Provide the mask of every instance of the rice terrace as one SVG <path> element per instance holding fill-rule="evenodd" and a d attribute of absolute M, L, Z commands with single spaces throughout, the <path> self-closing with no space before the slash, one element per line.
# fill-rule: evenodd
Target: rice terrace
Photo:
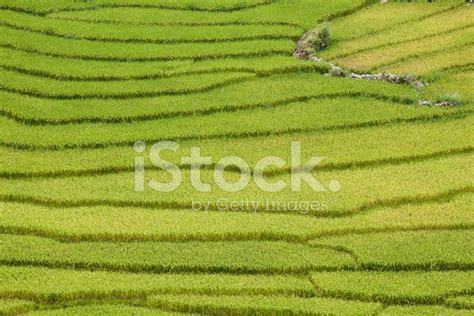
<path fill-rule="evenodd" d="M 0 0 L 0 315 L 474 315 L 474 6 L 466 0 L 402 1 L 332 0 Z"/>

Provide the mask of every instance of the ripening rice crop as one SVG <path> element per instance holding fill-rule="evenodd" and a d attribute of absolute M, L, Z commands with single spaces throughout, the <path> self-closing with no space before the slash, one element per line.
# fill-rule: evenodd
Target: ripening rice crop
<path fill-rule="evenodd" d="M 472 315 L 473 309 L 474 224 L 472 71 L 473 7 L 462 0 L 417 1 L 327 0 L 42 0 L 0 0 L 0 315 L 8 315 L 380 315 Z M 178 170 L 181 182 L 166 193 L 155 184 L 174 180 Z M 177 146 L 162 151 L 156 160 L 154 143 Z M 207 189 L 197 188 L 196 165 L 200 163 L 199 180 Z M 225 164 L 228 157 L 238 157 L 240 164 Z"/>

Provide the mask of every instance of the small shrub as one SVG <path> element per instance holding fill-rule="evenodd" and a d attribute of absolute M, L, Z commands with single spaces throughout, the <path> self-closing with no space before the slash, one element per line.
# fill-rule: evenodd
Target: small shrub
<path fill-rule="evenodd" d="M 317 32 L 316 32 L 315 36 L 312 38 L 311 43 L 312 48 L 316 51 L 318 51 L 322 50 L 326 48 L 330 45 L 331 39 L 329 28 L 327 25 L 325 25 Z"/>

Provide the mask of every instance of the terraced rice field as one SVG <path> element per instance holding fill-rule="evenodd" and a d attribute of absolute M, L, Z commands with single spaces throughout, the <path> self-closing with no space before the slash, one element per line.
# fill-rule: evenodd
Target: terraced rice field
<path fill-rule="evenodd" d="M 473 74 L 474 7 L 461 0 L 420 1 L 312 0 L 0 0 L 0 315 L 170 315 L 193 314 L 230 315 L 470 315 L 474 313 L 474 143 Z M 317 58 L 301 59 L 294 55 L 299 40 L 309 31 L 320 34 L 329 29 L 330 46 L 310 52 Z M 376 80 L 354 80 L 348 73 L 364 74 L 387 73 L 416 79 L 422 86 Z M 180 147 L 160 153 L 163 160 L 147 159 L 154 142 L 176 142 Z M 178 169 L 183 183 L 167 193 L 152 189 L 157 179 L 167 183 Z M 197 146 L 202 157 L 212 157 L 199 172 L 206 189 L 198 190 L 194 181 Z M 217 184 L 216 169 L 228 183 L 248 182 L 234 191 Z M 245 165 L 223 167 L 224 159 L 236 155 Z M 314 156 L 325 158 L 312 169 L 302 166 Z M 277 190 L 262 190 L 262 183 L 289 184 Z M 300 168 L 294 168 L 294 150 L 301 152 Z M 317 179 L 319 191 L 305 182 L 311 176 Z M 270 166 L 261 165 L 262 157 L 273 157 Z M 294 190 L 293 183 L 302 174 L 306 176 Z"/>

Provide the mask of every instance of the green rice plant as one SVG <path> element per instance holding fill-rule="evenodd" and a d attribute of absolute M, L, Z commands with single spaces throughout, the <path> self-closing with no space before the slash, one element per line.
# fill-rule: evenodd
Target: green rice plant
<path fill-rule="evenodd" d="M 49 303 L 58 302 L 66 300 L 120 298 L 143 298 L 151 294 L 169 293 L 184 294 L 192 293 L 197 294 L 241 294 L 245 293 L 255 295 L 259 294 L 266 295 L 273 294 L 310 296 L 313 292 L 312 286 L 308 279 L 296 276 L 235 275 L 219 274 L 153 274 L 95 271 L 81 271 L 35 267 L 17 267 L 1 266 L 0 271 L 2 282 L 0 286 L 0 296 L 5 297 L 15 297 Z"/>
<path fill-rule="evenodd" d="M 457 1 L 437 1 L 433 2 L 421 1 L 410 1 L 406 2 L 396 1 L 380 4 L 374 4 L 345 17 L 331 21 L 331 28 L 333 31 L 333 37 L 334 41 L 341 41 L 354 40 L 363 36 L 367 39 L 370 36 L 391 30 L 403 28 L 406 23 L 419 23 L 423 20 L 438 16 L 463 4 L 463 0 Z M 356 25 L 358 27 L 347 27 Z"/>
<path fill-rule="evenodd" d="M 184 313 L 270 315 L 359 314 L 465 314 L 472 311 L 473 219 L 473 174 L 471 59 L 473 11 L 462 0 L 380 4 L 363 0 L 218 0 L 166 0 L 22 1 L 0 0 L 0 298 L 0 313 L 36 312 L 46 314 L 180 314 Z M 264 179 L 291 183 L 290 142 L 301 140 L 303 163 L 314 155 L 327 157 L 311 174 L 328 190 L 320 193 L 303 184 L 303 189 L 264 193 L 253 181 L 238 193 L 226 192 L 215 184 L 213 170 L 223 156 L 242 156 L 253 168 L 263 156 L 282 156 L 286 165 L 266 169 Z M 132 146 L 138 140 L 145 141 L 148 150 L 155 141 L 172 140 L 179 142 L 179 152 L 168 152 L 162 157 L 180 166 L 184 181 L 178 189 L 170 193 L 156 192 L 146 185 L 150 179 L 170 180 L 170 174 L 147 159 L 148 152 L 136 153 Z M 329 61 L 361 71 L 387 71 L 421 77 L 429 85 L 416 91 L 411 86 L 324 76 L 331 68 Z M 328 22 L 334 42 L 318 54 L 329 62 L 317 63 L 294 59 L 295 42 L 308 30 L 322 27 Z M 203 156 L 211 156 L 214 162 L 200 173 L 202 181 L 211 185 L 211 193 L 195 191 L 190 180 L 190 168 L 180 158 L 189 154 L 192 146 L 200 146 Z M 135 192 L 134 158 L 145 157 L 145 192 Z M 227 168 L 223 174 L 230 183 L 239 179 L 238 168 Z M 436 107 L 436 101 L 456 101 L 455 107 Z M 318 208 L 308 209 L 310 201 Z"/>
<path fill-rule="evenodd" d="M 236 10 L 232 12 L 224 12 L 220 13 L 191 10 L 184 11 L 174 10 L 168 10 L 134 7 L 136 8 L 105 8 L 98 10 L 76 11 L 66 11 L 50 14 L 48 17 L 67 19 L 92 21 L 97 22 L 101 21 L 117 23 L 140 24 L 217 24 L 254 23 L 263 24 L 276 23 L 297 25 L 306 29 L 313 28 L 318 20 L 322 20 L 330 16 L 336 16 L 351 12 L 368 4 L 366 0 L 341 0 L 335 1 L 313 0 L 300 0 L 296 1 L 275 1 L 270 4 L 261 6 L 246 10 Z"/>
<path fill-rule="evenodd" d="M 366 303 L 342 300 L 322 298 L 292 298 L 275 296 L 271 297 L 255 296 L 213 296 L 179 295 L 161 295 L 157 296 L 152 296 L 147 300 L 149 305 L 164 309 L 189 313 L 200 313 L 218 315 L 318 315 L 326 314 L 353 315 L 371 314 L 380 309 L 381 305 L 374 303 Z"/>
<path fill-rule="evenodd" d="M 312 100 L 303 103 L 299 102 L 275 107 L 233 112 L 225 112 L 202 116 L 175 117 L 161 120 L 151 120 L 114 124 L 93 124 L 89 123 L 62 125 L 52 127 L 43 125 L 26 125 L 11 120 L 4 117 L 0 118 L 0 140 L 5 146 L 23 149 L 47 149 L 52 150 L 80 148 L 98 148 L 118 146 L 130 148 L 138 140 L 142 140 L 149 144 L 164 140 L 173 140 L 178 142 L 186 140 L 197 140 L 220 138 L 243 138 L 286 133 L 319 132 L 379 126 L 386 124 L 406 121 L 429 120 L 444 116 L 451 116 L 466 110 L 457 108 L 426 108 L 373 99 L 369 102 L 362 98 L 333 98 L 321 100 Z M 164 123 L 168 129 L 161 129 Z"/>
<path fill-rule="evenodd" d="M 342 236 L 331 237 L 314 240 L 314 244 L 322 244 L 352 251 L 358 257 L 360 266 L 367 268 L 397 270 L 423 268 L 428 269 L 435 269 L 472 268 L 474 265 L 474 231 L 461 230 L 457 231 L 448 230 L 444 231 L 423 232 L 399 232 L 366 234 L 362 235 Z"/>
<path fill-rule="evenodd" d="M 434 100 L 442 100 L 446 99 L 446 96 L 455 96 L 455 101 L 458 101 L 466 103 L 471 103 L 474 98 L 474 94 L 472 88 L 472 84 L 474 77 L 474 70 L 467 70 L 459 72 L 448 73 L 431 83 L 423 90 L 422 95 L 424 98 Z"/>
<path fill-rule="evenodd" d="M 66 80 L 123 80 L 145 78 L 157 78 L 171 74 L 178 73 L 177 69 L 184 69 L 191 71 L 191 61 L 166 61 L 136 62 L 100 61 L 73 59 L 67 58 L 46 56 L 9 48 L 0 47 L 0 61 L 2 68 L 14 70 L 25 73 L 35 74 L 39 76 L 48 77 Z M 211 61 L 200 61 L 198 64 L 214 62 L 219 62 L 216 60 Z M 201 70 L 212 68 L 213 67 L 200 67 Z M 227 64 L 228 60 L 224 59 L 221 63 Z M 248 59 L 243 57 L 241 64 Z"/>
<path fill-rule="evenodd" d="M 65 243 L 43 238 L 28 236 L 0 235 L 0 262 L 16 265 L 34 265 L 50 267 L 101 269 L 117 271 L 165 273 L 172 272 L 240 273 L 303 273 L 308 270 L 327 269 L 336 269 L 348 266 L 353 266 L 353 260 L 349 255 L 329 249 L 313 247 L 303 244 L 283 242 L 259 241 L 191 242 L 140 242 L 122 243 L 99 242 Z"/>
<path fill-rule="evenodd" d="M 155 61 L 178 60 L 191 60 L 210 59 L 230 57 L 261 56 L 285 54 L 290 55 L 295 47 L 292 40 L 254 40 L 237 42 L 207 43 L 158 44 L 148 43 L 124 43 L 94 42 L 82 40 L 59 38 L 41 34 L 32 33 L 21 30 L 16 30 L 0 26 L 0 39 L 3 47 L 12 48 L 41 55 L 92 60 L 123 61 Z"/>
<path fill-rule="evenodd" d="M 414 60 L 430 54 L 437 54 L 445 50 L 451 51 L 458 49 L 463 49 L 467 46 L 472 46 L 473 42 L 472 37 L 473 27 L 454 31 L 449 34 L 445 34 L 433 37 L 417 40 L 413 42 L 396 44 L 373 49 L 345 57 L 334 59 L 338 64 L 352 69 L 377 71 L 380 68 L 384 69 L 392 65 Z M 442 47 L 437 46 L 440 42 L 444 43 Z M 459 62 L 469 62 L 471 58 Z"/>
<path fill-rule="evenodd" d="M 237 114 L 232 112 L 248 109 L 256 109 L 268 119 L 267 111 L 278 111 L 277 107 L 298 108 L 298 102 L 331 97 L 357 97 L 361 99 L 353 101 L 347 98 L 348 106 L 352 103 L 362 103 L 362 98 L 371 96 L 379 99 L 391 100 L 403 103 L 415 103 L 417 98 L 415 91 L 408 86 L 393 85 L 382 82 L 352 80 L 344 78 L 335 78 L 307 73 L 294 73 L 255 79 L 251 81 L 232 84 L 216 90 L 184 96 L 166 96 L 121 100 L 117 99 L 71 100 L 47 100 L 0 91 L 0 109 L 10 117 L 29 122 L 40 124 L 55 123 L 61 124 L 83 122 L 105 122 L 109 123 L 153 120 L 164 118 L 171 118 L 189 120 L 183 116 L 198 115 L 206 115 L 221 112 L 229 112 L 220 115 L 232 117 Z M 249 120 L 247 112 L 242 114 L 245 120 Z M 400 110 L 407 106 L 399 106 Z"/>
<path fill-rule="evenodd" d="M 264 5 L 268 3 L 266 0 L 221 0 L 210 3 L 206 1 L 198 0 L 163 0 L 158 3 L 151 0 L 128 0 L 124 1 L 110 0 L 101 0 L 92 2 L 88 1 L 48 0 L 39 2 L 32 0 L 23 1 L 19 4 L 17 1 L 3 0 L 0 3 L 3 7 L 15 9 L 38 14 L 46 14 L 50 12 L 54 12 L 64 10 L 73 10 L 82 9 L 86 10 L 99 8 L 103 6 L 108 7 L 124 6 L 127 7 L 131 6 L 168 8 L 172 9 L 181 10 L 228 11 L 238 10 L 260 5 Z"/>
<path fill-rule="evenodd" d="M 70 315 L 82 316 L 97 315 L 115 315 L 119 316 L 138 315 L 149 316 L 147 315 L 168 316 L 172 316 L 185 315 L 177 312 L 171 312 L 159 310 L 154 308 L 150 308 L 138 306 L 134 306 L 117 303 L 102 303 L 96 304 L 92 303 L 86 305 L 70 306 L 54 308 L 49 308 L 32 311 L 27 315 L 38 316 L 45 316 Z"/>
<path fill-rule="evenodd" d="M 210 60 L 203 60 L 194 62 L 184 61 L 126 62 L 97 61 L 63 58 L 37 55 L 16 50 L 0 47 L 0 65 L 4 69 L 41 77 L 71 81 L 98 81 L 131 80 L 166 78 L 199 74 L 217 74 L 227 72 L 243 72 L 254 73 L 258 75 L 265 75 L 294 72 L 317 72 L 326 73 L 330 67 L 324 63 L 311 63 L 288 56 L 274 56 L 247 58 L 229 58 Z"/>
<path fill-rule="evenodd" d="M 458 296 L 455 296 L 447 298 L 446 301 L 448 305 L 458 308 L 466 308 L 473 309 L 474 307 L 474 295 L 462 295 Z"/>
<path fill-rule="evenodd" d="M 394 305 L 386 307 L 380 314 L 384 316 L 409 315 L 446 315 L 463 316 L 467 316 L 472 314 L 471 310 L 456 309 L 440 306 L 418 305 L 414 306 L 406 305 Z"/>
<path fill-rule="evenodd" d="M 25 313 L 34 308 L 35 307 L 35 303 L 30 301 L 25 300 L 11 299 L 0 299 L 0 314 L 3 315 L 16 315 L 20 314 Z"/>
<path fill-rule="evenodd" d="M 369 168 L 382 165 L 399 165 L 409 161 L 435 159 L 444 156 L 459 154 L 472 151 L 471 132 L 474 121 L 474 115 L 463 118 L 448 121 L 417 123 L 419 124 L 398 124 L 373 128 L 348 130 L 317 135 L 300 133 L 267 137 L 227 139 L 193 140 L 180 142 L 179 154 L 189 156 L 192 146 L 200 146 L 202 156 L 212 156 L 215 164 L 224 157 L 237 155 L 247 161 L 253 168 L 261 158 L 268 156 L 278 156 L 290 162 L 290 143 L 296 139 L 301 143 L 303 161 L 314 155 L 326 157 L 315 169 L 320 170 L 339 170 Z M 44 177 L 77 176 L 105 174 L 116 172 L 130 172 L 134 170 L 135 150 L 118 147 L 95 149 L 76 149 L 56 151 L 28 151 L 4 148 L 0 148 L 0 177 Z M 161 157 L 185 169 L 186 165 L 182 164 L 179 155 L 164 151 Z M 265 173 L 289 172 L 289 166 L 281 169 L 274 166 L 267 166 Z M 146 158 L 145 163 L 147 169 L 157 168 Z M 424 141 L 424 146 L 419 146 L 420 139 Z M 357 145 L 347 147 L 347 143 Z"/>
<path fill-rule="evenodd" d="M 474 272 L 470 271 L 463 271 L 423 272 L 419 271 L 413 272 L 351 272 L 341 271 L 339 272 L 315 272 L 311 274 L 313 281 L 318 287 L 320 295 L 337 298 L 352 299 L 390 304 L 442 304 L 447 296 L 454 294 L 472 293 L 472 279 L 474 276 Z"/>
<path fill-rule="evenodd" d="M 425 81 L 434 73 L 443 71 L 444 70 L 454 69 L 470 65 L 474 62 L 471 57 L 473 46 L 469 45 L 464 47 L 445 51 L 441 51 L 435 54 L 429 54 L 408 60 L 405 60 L 397 64 L 390 65 L 386 67 L 382 67 L 379 69 L 385 72 L 401 74 L 414 73 L 420 76 L 423 76 Z"/>
<path fill-rule="evenodd" d="M 0 76 L 2 76 L 1 89 L 24 95 L 33 96 L 40 98 L 53 99 L 76 99 L 99 98 L 115 98 L 122 99 L 142 97 L 150 97 L 164 95 L 182 95 L 209 91 L 238 82 L 252 79 L 255 75 L 244 73 L 202 74 L 160 79 L 118 81 L 96 82 L 80 82 L 64 81 L 46 78 L 41 78 L 10 71 L 0 70 Z"/>
<path fill-rule="evenodd" d="M 0 9 L 1 24 L 10 28 L 68 39 L 81 39 L 100 42 L 122 42 L 169 43 L 227 42 L 257 39 L 287 39 L 296 40 L 301 36 L 301 28 L 288 25 L 231 25 L 209 26 L 188 26 L 184 25 L 162 26 L 119 25 L 90 23 L 77 21 L 64 21 Z"/>
<path fill-rule="evenodd" d="M 56 207 L 96 206 L 101 205 L 143 207 L 157 210 L 171 208 L 192 211 L 194 200 L 207 202 L 209 211 L 288 213 L 308 217 L 335 217 L 348 216 L 370 211 L 385 206 L 397 206 L 427 202 L 433 202 L 472 192 L 472 181 L 464 175 L 472 173 L 472 155 L 467 154 L 453 157 L 443 157 L 433 161 L 425 161 L 409 163 L 398 166 L 383 166 L 368 170 L 355 170 L 316 172 L 312 173 L 326 191 L 319 193 L 303 182 L 300 191 L 292 191 L 290 174 L 272 176 L 272 181 L 282 181 L 287 184 L 280 192 L 266 192 L 251 181 L 238 192 L 229 192 L 215 183 L 213 170 L 201 170 L 201 181 L 210 185 L 211 192 L 200 192 L 195 190 L 191 182 L 190 170 L 182 170 L 182 183 L 172 192 L 158 192 L 147 186 L 143 192 L 135 192 L 135 176 L 133 172 L 96 176 L 56 178 L 0 180 L 0 193 L 6 200 L 25 201 Z M 153 180 L 168 183 L 172 178 L 167 171 L 152 171 L 145 172 L 144 183 Z M 223 173 L 227 181 L 234 183 L 240 179 L 241 174 Z M 331 183 L 337 180 L 341 187 L 339 192 L 333 192 Z M 255 205 L 247 206 L 242 199 L 260 202 Z M 303 201 L 302 205 L 291 201 Z M 309 202 L 315 203 L 311 209 Z M 231 208 L 230 203 L 238 205 Z"/>
<path fill-rule="evenodd" d="M 80 241 L 98 241 L 102 240 L 119 241 L 144 241 L 148 240 L 165 241 L 188 240 L 246 240 L 251 239 L 304 241 L 314 238 L 328 236 L 337 236 L 378 232 L 412 231 L 416 230 L 425 231 L 431 230 L 472 228 L 474 224 L 472 213 L 473 194 L 467 194 L 435 203 L 420 203 L 408 205 L 379 207 L 376 211 L 359 213 L 349 217 L 335 218 L 311 218 L 290 214 L 227 212 L 192 212 L 185 210 L 168 210 L 152 211 L 143 208 L 102 206 L 91 207 L 55 208 L 32 204 L 0 202 L 0 227 L 2 232 L 22 234 L 32 234 L 61 240 Z"/>
<path fill-rule="evenodd" d="M 452 10 L 449 10 L 441 14 L 435 15 L 428 18 L 403 24 L 394 28 L 390 28 L 385 31 L 356 38 L 352 40 L 337 43 L 320 55 L 325 58 L 339 60 L 341 57 L 354 55 L 372 51 L 378 48 L 398 46 L 402 46 L 405 42 L 405 50 L 397 52 L 399 57 L 407 54 L 406 49 L 409 49 L 420 41 L 428 42 L 432 39 L 437 39 L 432 46 L 433 50 L 437 49 L 440 40 L 447 40 L 456 33 L 464 29 L 468 31 L 472 24 L 474 11 L 468 6 L 464 5 Z M 351 24 L 346 24 L 345 27 L 349 29 L 353 28 L 357 28 L 357 25 Z M 443 43 L 443 47 L 447 47 L 447 43 Z M 359 23 L 367 24 L 366 20 Z M 456 0 L 453 4 L 460 4 Z M 469 37 L 469 31 L 465 37 Z M 383 14 L 382 10 L 379 14 Z M 378 6 L 383 8 L 383 5 Z"/>

